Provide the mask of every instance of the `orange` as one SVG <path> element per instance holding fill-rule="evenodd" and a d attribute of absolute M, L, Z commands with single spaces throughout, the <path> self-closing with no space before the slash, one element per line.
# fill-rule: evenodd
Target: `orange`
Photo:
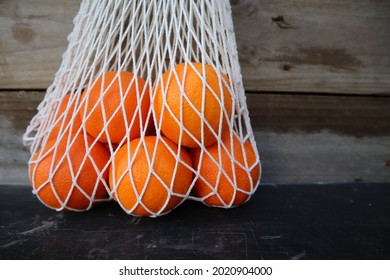
<path fill-rule="evenodd" d="M 233 133 L 233 141 L 230 140 L 230 135 L 226 135 L 222 140 L 223 145 L 214 144 L 207 147 L 201 156 L 201 149 L 195 149 L 191 150 L 191 154 L 194 168 L 198 171 L 200 176 L 195 183 L 193 191 L 196 196 L 204 199 L 204 203 L 210 206 L 224 207 L 237 206 L 245 202 L 249 197 L 249 193 L 253 192 L 260 175 L 261 170 L 260 165 L 256 158 L 256 154 L 251 144 L 248 140 L 242 144 L 237 136 Z M 231 160 L 234 156 L 234 161 Z"/>
<path fill-rule="evenodd" d="M 230 118 L 232 113 L 232 98 L 226 85 L 229 85 L 228 78 L 222 73 L 220 73 L 221 79 L 218 78 L 218 74 L 210 65 L 198 63 L 190 63 L 188 64 L 179 64 L 172 70 L 165 72 L 157 82 L 154 88 L 154 101 L 153 106 L 157 121 L 156 125 L 160 128 L 164 135 L 174 142 L 187 147 L 198 147 L 201 145 L 212 145 L 217 139 L 214 134 L 218 134 L 227 128 L 226 123 Z M 200 117 L 203 115 L 205 121 Z M 222 131 L 219 130 L 221 125 Z"/>
<path fill-rule="evenodd" d="M 155 136 L 147 136 L 143 139 L 136 139 L 121 147 L 115 155 L 110 168 L 109 177 L 109 185 L 114 197 L 121 205 L 124 210 L 130 214 L 141 216 L 156 216 L 167 213 L 172 209 L 180 204 L 186 197 L 192 182 L 191 160 L 189 155 L 185 150 L 181 149 L 174 143 L 164 137 L 160 140 Z M 176 154 L 181 161 L 176 162 Z M 175 155 L 173 155 L 169 149 L 171 149 Z M 155 157 L 152 156 L 155 149 Z M 185 166 L 182 162 L 188 165 L 190 167 Z M 150 173 L 152 169 L 154 173 Z"/>
<path fill-rule="evenodd" d="M 55 110 L 55 115 L 51 125 L 53 125 L 49 133 L 49 139 L 57 138 L 64 135 L 77 132 L 81 126 L 82 122 L 80 116 L 75 111 L 75 105 L 76 101 L 71 94 L 66 94 L 60 101 L 57 108 Z"/>
<path fill-rule="evenodd" d="M 55 139 L 50 140 L 39 150 L 33 156 L 30 162 L 29 169 L 30 181 L 34 190 L 41 201 L 49 207 L 59 210 L 65 209 L 74 210 L 86 210 L 92 205 L 91 201 L 101 199 L 107 198 L 108 194 L 103 182 L 107 180 L 108 172 L 108 168 L 104 168 L 109 160 L 110 155 L 107 149 L 99 142 L 93 143 L 94 139 L 86 134 L 86 142 L 82 133 L 78 134 L 68 135 L 71 137 L 63 137 L 59 140 Z M 89 157 L 86 157 L 89 151 Z M 76 185 L 81 189 L 79 190 Z"/>
<path fill-rule="evenodd" d="M 97 78 L 90 88 L 85 89 L 83 94 L 86 99 L 85 106 L 82 106 L 80 112 L 82 119 L 85 119 L 85 127 L 87 132 L 95 138 L 104 143 L 110 142 L 118 144 L 127 136 L 131 139 L 139 137 L 141 133 L 141 130 L 145 128 L 145 122 L 150 104 L 150 98 L 148 88 L 145 81 L 141 78 L 129 72 L 107 72 Z M 129 132 L 126 131 L 129 127 Z"/>

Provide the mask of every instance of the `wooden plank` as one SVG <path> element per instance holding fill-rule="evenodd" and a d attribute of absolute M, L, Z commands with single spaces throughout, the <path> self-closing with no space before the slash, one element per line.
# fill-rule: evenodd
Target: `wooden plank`
<path fill-rule="evenodd" d="M 247 94 L 246 96 L 253 127 L 255 131 L 270 131 L 279 133 L 300 131 L 310 134 L 326 131 L 332 134 L 346 135 L 350 135 L 355 137 L 390 136 L 390 98 L 386 97 L 354 96 L 302 95 L 290 94 Z"/>
<path fill-rule="evenodd" d="M 19 89 L 47 88 L 54 79 L 54 75 L 61 63 L 61 57 L 67 46 L 67 37 L 73 27 L 72 21 L 79 7 L 80 0 L 60 1 L 55 1 L 37 0 L 33 1 L 23 0 L 6 0 L 0 2 L 0 88 Z"/>
<path fill-rule="evenodd" d="M 254 91 L 283 92 L 390 94 L 390 35 L 388 31 L 390 24 L 390 2 L 383 0 L 372 1 L 368 0 L 341 1 L 333 0 L 301 0 L 285 1 L 231 0 L 233 17 L 245 89 Z M 21 89 L 46 88 L 52 81 L 61 61 L 61 56 L 67 45 L 66 37 L 72 29 L 72 19 L 77 12 L 80 0 L 57 1 L 41 0 L 30 1 L 24 0 L 6 0 L 0 2 L 0 89 Z"/>
<path fill-rule="evenodd" d="M 267 94 L 247 94 L 247 102 L 250 112 L 251 120 L 264 169 L 262 181 L 272 183 L 303 183 L 316 182 L 320 183 L 366 181 L 390 182 L 390 109 L 390 98 L 384 97 L 364 97 L 307 95 Z"/>
<path fill-rule="evenodd" d="M 366 183 L 337 185 L 267 185 L 261 186 L 248 202 L 236 208 L 227 210 L 207 207 L 198 202 L 187 201 L 165 216 L 155 219 L 128 216 L 115 202 L 101 204 L 86 213 L 64 212 L 60 213 L 44 207 L 31 192 L 31 188 L 26 186 L 0 186 L 0 215 L 2 219 L 0 230 L 0 259 L 191 259 L 369 259 L 390 259 L 390 241 L 388 237 L 390 229 L 390 191 L 389 184 Z"/>
<path fill-rule="evenodd" d="M 390 182 L 390 111 L 390 97 L 366 97 L 273 94 L 247 94 L 247 98 L 252 124 L 263 166 L 262 183 L 326 183 L 362 181 L 369 182 Z M 0 91 L 0 181 L 4 184 L 29 184 L 27 162 L 29 158 L 29 150 L 22 145 L 22 135 L 30 120 L 35 113 L 37 105 L 43 98 L 44 92 Z"/>
<path fill-rule="evenodd" d="M 16 92 L 0 92 L 0 181 L 4 181 L 4 183 L 15 184 L 22 182 L 29 183 L 27 163 L 30 156 L 29 149 L 22 144 L 22 136 L 29 122 L 36 112 L 36 108 L 43 96 L 43 92 L 32 92 L 18 91 Z"/>
<path fill-rule="evenodd" d="M 242 68 L 242 72 L 247 90 L 278 91 L 364 93 L 390 93 L 390 33 L 388 32 L 390 24 L 390 1 L 379 1 L 357 0 L 351 1 L 323 0 L 309 1 L 305 0 L 283 1 L 272 1 L 242 0 L 234 2 L 233 9 L 235 28 Z"/>

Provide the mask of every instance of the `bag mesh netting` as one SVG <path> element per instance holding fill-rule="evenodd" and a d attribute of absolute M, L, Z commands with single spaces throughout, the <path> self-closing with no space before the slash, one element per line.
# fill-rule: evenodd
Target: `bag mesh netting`
<path fill-rule="evenodd" d="M 210 206 L 228 208 L 240 205 L 249 199 L 258 186 L 261 174 L 260 162 L 249 118 L 239 63 L 229 0 L 165 0 L 157 1 L 105 0 L 99 1 L 83 0 L 74 22 L 74 29 L 68 38 L 69 44 L 54 80 L 26 131 L 23 142 L 30 147 L 29 173 L 33 191 L 44 204 L 53 209 L 83 211 L 90 209 L 96 202 L 114 199 L 128 214 L 154 217 L 167 213 L 187 199 L 198 200 Z"/>

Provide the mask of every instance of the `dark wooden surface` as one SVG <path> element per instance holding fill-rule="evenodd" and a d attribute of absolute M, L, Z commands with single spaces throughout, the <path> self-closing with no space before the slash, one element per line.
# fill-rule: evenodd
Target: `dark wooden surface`
<path fill-rule="evenodd" d="M 45 207 L 32 195 L 30 186 L 0 186 L 0 259 L 390 259 L 390 184 L 372 184 L 357 183 L 352 184 L 306 185 L 261 185 L 256 193 L 247 203 L 236 208 L 227 210 L 207 207 L 194 201 L 187 201 L 167 215 L 159 218 L 138 218 L 126 215 L 115 202 L 101 204 L 85 213 L 63 212 L 56 212 Z"/>

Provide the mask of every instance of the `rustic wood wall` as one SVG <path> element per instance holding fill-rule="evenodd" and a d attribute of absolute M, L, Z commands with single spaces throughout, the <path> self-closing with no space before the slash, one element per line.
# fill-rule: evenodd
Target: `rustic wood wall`
<path fill-rule="evenodd" d="M 263 166 L 262 183 L 277 184 L 353 182 L 390 182 L 390 0 L 291 0 L 287 1 L 267 0 L 231 0 L 240 61 L 252 124 Z M 67 46 L 67 36 L 73 28 L 72 20 L 79 8 L 80 0 L 0 0 L 0 184 L 29 184 L 27 163 L 30 156 L 29 149 L 22 146 L 22 136 L 60 65 L 63 53 Z"/>
<path fill-rule="evenodd" d="M 348 1 L 330 0 L 296 0 L 286 1 L 264 0 L 231 0 L 236 34 L 243 76 L 246 89 L 252 91 L 372 94 L 390 94 L 390 1 L 382 0 L 352 0 Z M 66 37 L 73 27 L 72 20 L 78 9 L 81 0 L 0 0 L 0 89 L 44 89 L 50 84 L 61 61 L 61 56 L 67 45 Z"/>

